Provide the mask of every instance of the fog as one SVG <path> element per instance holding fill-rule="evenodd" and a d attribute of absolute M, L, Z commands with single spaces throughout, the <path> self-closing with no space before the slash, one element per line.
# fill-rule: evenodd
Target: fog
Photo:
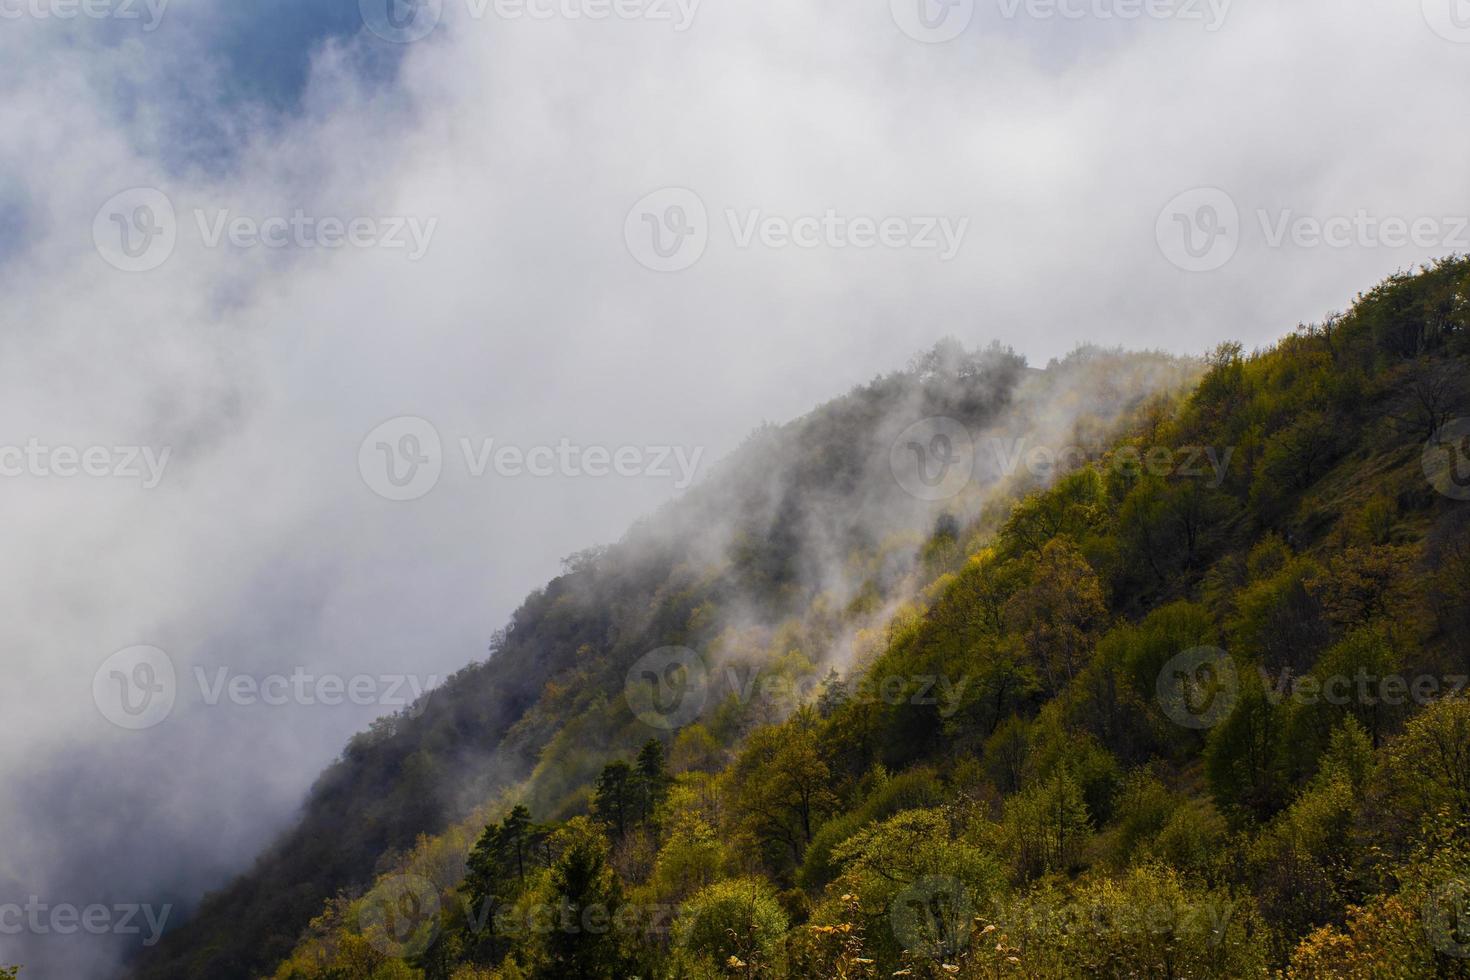
<path fill-rule="evenodd" d="M 1469 35 L 1451 18 L 1453 0 L 1180 4 L 1177 17 L 1104 17 L 1129 5 L 997 3 L 930 8 L 945 30 L 964 28 L 944 44 L 899 1 L 747 0 L 633 5 L 646 16 L 571 18 L 595 7 L 111 3 L 112 16 L 62 18 L 65 0 L 0 1 L 0 905 L 147 906 L 180 919 L 202 892 L 248 866 L 344 742 L 417 684 L 425 687 L 483 654 L 521 596 L 557 572 L 562 557 L 619 536 L 766 421 L 786 421 L 953 334 L 971 345 L 997 339 L 1039 365 L 1086 342 L 1196 354 L 1231 337 L 1255 346 L 1321 317 L 1381 277 L 1434 256 L 1466 249 Z M 0 961 L 30 964 L 35 977 L 109 977 L 143 934 L 72 934 L 0 915 Z M 107 715 L 114 682 L 156 679 L 160 650 L 176 675 L 164 718 Z M 333 696 L 337 681 L 368 680 L 364 697 Z M 1176 213 L 1205 247 L 1170 238 Z"/>

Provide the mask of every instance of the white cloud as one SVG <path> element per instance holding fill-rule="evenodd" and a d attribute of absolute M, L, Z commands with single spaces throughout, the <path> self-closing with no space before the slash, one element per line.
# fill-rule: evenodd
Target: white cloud
<path fill-rule="evenodd" d="M 441 30 L 409 48 L 394 85 L 360 85 L 349 48 L 326 49 L 298 119 L 261 118 L 213 98 L 220 80 L 179 25 L 90 45 L 85 25 L 0 24 L 7 94 L 0 104 L 0 180 L 25 219 L 0 268 L 0 444 L 172 446 L 173 459 L 155 491 L 120 480 L 0 479 L 7 547 L 0 565 L 0 614 L 7 680 L 0 708 L 0 776 L 8 786 L 55 785 L 57 759 L 85 760 L 89 806 L 111 799 L 146 827 L 139 849 L 171 861 L 105 863 L 74 836 L 107 813 L 59 813 L 7 794 L 0 818 L 16 885 L 84 905 L 94 890 L 136 901 L 217 880 L 281 824 L 313 775 L 372 711 L 181 709 L 145 734 L 112 729 L 91 704 L 92 672 L 113 651 L 141 643 L 165 647 L 180 665 L 446 673 L 475 657 L 524 592 L 554 572 L 559 556 L 610 537 L 672 492 L 672 480 L 475 480 L 451 468 L 428 498 L 400 505 L 377 498 L 357 475 L 358 443 L 383 420 L 409 414 L 431 419 L 446 441 L 682 445 L 721 454 L 762 418 L 786 419 L 905 359 L 943 334 L 1010 343 L 1039 362 L 1088 340 L 1196 352 L 1230 337 L 1260 344 L 1438 250 L 1268 247 L 1257 211 L 1414 217 L 1464 214 L 1470 131 L 1459 125 L 1469 47 L 1436 35 L 1413 3 L 1234 5 L 1217 33 L 1172 20 L 1131 24 L 1005 20 L 985 3 L 957 40 L 926 46 L 903 35 L 885 3 L 771 0 L 701 4 L 687 33 L 653 21 L 471 20 L 461 0 L 447 0 Z M 197 208 L 236 214 L 439 219 L 422 260 L 382 248 L 301 251 L 206 249 L 192 223 Z M 952 216 L 970 220 L 963 248 L 951 263 L 923 250 L 736 247 L 725 210 L 781 215 Z M 140 185 L 164 190 L 180 218 L 176 251 L 154 272 L 127 275 L 106 265 L 91 242 L 95 212 L 112 194 Z M 1221 271 L 1192 275 L 1170 265 L 1154 241 L 1160 208 L 1195 187 L 1226 189 L 1243 215 L 1238 253 Z M 695 190 L 712 219 L 705 255 L 680 274 L 648 272 L 622 238 L 630 207 L 665 186 Z M 190 129 L 253 132 L 231 167 L 193 166 L 171 141 Z"/>

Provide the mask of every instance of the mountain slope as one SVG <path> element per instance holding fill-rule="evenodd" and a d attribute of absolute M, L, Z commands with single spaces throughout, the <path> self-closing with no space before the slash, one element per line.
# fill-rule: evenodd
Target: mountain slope
<path fill-rule="evenodd" d="M 1226 344 L 1203 373 L 1161 357 L 1085 352 L 1038 373 L 1000 350 L 967 355 L 948 345 L 792 425 L 759 433 L 703 487 L 603 552 L 585 554 L 518 612 L 487 663 L 465 670 L 423 707 L 356 740 L 315 788 L 300 827 L 140 967 L 140 976 L 248 976 L 273 966 L 280 977 L 759 976 L 1268 976 L 1467 975 L 1450 909 L 1470 883 L 1470 705 L 1455 688 L 1470 670 L 1462 639 L 1470 602 L 1469 434 L 1453 422 L 1470 414 L 1470 264 L 1457 260 L 1383 283 L 1350 311 L 1251 355 Z M 540 910 L 628 910 L 617 927 L 531 926 Z M 964 442 L 958 487 L 924 464 Z"/>
<path fill-rule="evenodd" d="M 259 859 L 250 873 L 203 903 L 196 916 L 138 965 L 138 976 L 250 977 L 288 954 L 301 930 L 339 890 L 361 889 L 392 855 L 411 847 L 420 834 L 440 832 L 537 770 L 541 805 L 559 813 L 576 809 L 578 792 L 605 762 L 628 719 L 590 717 L 587 706 L 619 696 L 628 666 L 645 652 L 672 644 L 706 644 L 727 627 L 770 633 L 822 593 L 870 619 L 908 590 L 914 548 L 943 510 L 978 509 L 1000 475 L 993 460 L 979 459 L 966 495 L 939 505 L 912 497 L 892 479 L 890 448 L 902 430 L 929 417 L 947 416 L 978 430 L 1032 435 L 1033 442 L 1054 443 L 1078 435 L 1097 448 L 1116 420 L 1152 393 L 1179 387 L 1197 369 L 1168 357 L 1085 351 L 1039 372 L 999 348 L 970 354 L 947 342 L 890 377 L 880 378 L 791 425 L 761 429 L 697 489 L 635 528 L 617 545 L 571 557 L 565 574 L 528 598 L 492 645 L 491 657 L 460 672 L 424 702 L 356 737 L 314 786 L 296 827 Z"/>

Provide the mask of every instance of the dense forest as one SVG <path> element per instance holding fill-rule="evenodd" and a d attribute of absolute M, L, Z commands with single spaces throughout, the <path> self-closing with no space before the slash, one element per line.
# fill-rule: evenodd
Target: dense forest
<path fill-rule="evenodd" d="M 1254 353 L 1226 343 L 1199 361 L 1087 348 L 1037 370 L 1006 349 L 966 350 L 951 341 L 790 425 L 764 427 L 691 493 L 634 528 L 621 543 L 568 558 L 565 574 L 525 600 L 483 661 L 352 741 L 313 789 L 296 828 L 136 965 L 136 976 L 368 980 L 521 978 L 1470 977 L 1470 421 L 1470 260 L 1449 260 L 1384 282 L 1338 313 Z M 940 456 L 963 469 L 956 487 L 925 468 Z"/>

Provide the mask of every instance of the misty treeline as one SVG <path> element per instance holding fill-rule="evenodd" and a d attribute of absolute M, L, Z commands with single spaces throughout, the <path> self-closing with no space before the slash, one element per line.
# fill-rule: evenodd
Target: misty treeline
<path fill-rule="evenodd" d="M 1339 314 L 1255 353 L 1224 344 L 1201 363 L 1090 348 L 1036 370 L 1003 349 L 969 352 L 951 342 L 789 425 L 763 427 L 697 489 L 634 528 L 621 543 L 569 558 L 565 574 L 525 600 L 484 661 L 463 671 L 423 703 L 360 734 L 315 785 L 297 827 L 138 966 L 139 977 L 476 978 L 1470 976 L 1470 936 L 1458 928 L 1470 894 L 1470 655 L 1470 492 L 1425 444 L 1470 409 L 1470 261 L 1448 261 L 1385 281 Z M 975 473 L 961 494 L 930 504 L 904 491 L 890 470 L 890 448 L 910 424 L 935 415 L 957 420 L 976 437 Z M 694 715 L 660 727 L 625 697 L 630 669 L 653 650 L 693 650 L 703 699 Z M 1064 470 L 1005 465 L 1028 446 L 1077 447 Z"/>

